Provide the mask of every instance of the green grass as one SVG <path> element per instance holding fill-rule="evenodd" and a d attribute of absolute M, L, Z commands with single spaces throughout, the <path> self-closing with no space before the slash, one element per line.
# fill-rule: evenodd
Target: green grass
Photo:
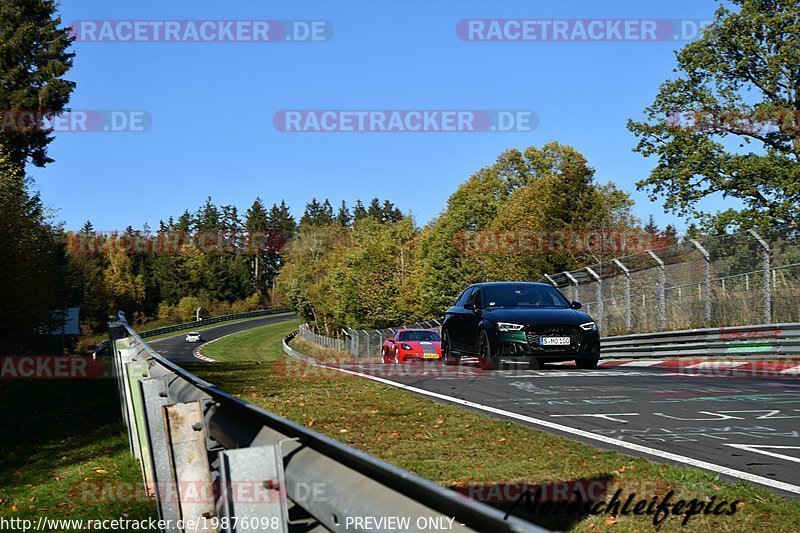
<path fill-rule="evenodd" d="M 677 517 L 666 520 L 659 529 L 690 531 L 800 531 L 800 502 L 784 500 L 767 490 L 743 483 L 733 485 L 720 481 L 716 475 L 693 468 L 675 467 L 604 450 L 512 423 L 419 397 L 388 386 L 329 370 L 308 367 L 282 356 L 281 338 L 296 328 L 296 322 L 266 326 L 231 336 L 209 346 L 208 356 L 227 361 L 217 364 L 193 364 L 186 367 L 231 393 L 386 461 L 451 488 L 473 484 L 492 485 L 509 482 L 532 483 L 577 480 L 609 480 L 612 492 L 621 487 L 625 496 L 633 491 L 645 499 L 674 489 L 677 499 L 701 498 L 745 502 L 734 516 L 694 516 L 684 528 Z M 651 531 L 653 517 L 563 515 L 558 519 L 534 518 L 546 527 L 571 530 Z"/>
<path fill-rule="evenodd" d="M 0 380 L 0 398 L 3 408 L 0 422 L 3 432 L 0 438 L 0 517 L 38 520 L 40 516 L 57 519 L 111 519 L 116 518 L 145 519 L 156 516 L 155 503 L 144 494 L 139 465 L 129 451 L 127 437 L 120 419 L 120 406 L 112 379 L 91 380 Z"/>
<path fill-rule="evenodd" d="M 302 321 L 298 319 L 251 329 L 222 338 L 208 345 L 202 349 L 202 355 L 212 358 L 219 362 L 237 362 L 275 360 L 283 355 L 282 342 L 284 337 L 298 328 Z"/>
<path fill-rule="evenodd" d="M 281 314 L 269 315 L 257 317 L 253 317 L 216 323 L 205 326 L 189 327 L 167 333 L 143 339 L 148 342 L 165 338 L 183 335 L 189 331 L 201 331 L 216 327 L 223 326 L 235 323 L 244 322 L 262 319 L 268 316 L 273 317 L 286 316 L 294 313 L 283 313 Z M 153 330 L 158 328 L 149 328 Z"/>

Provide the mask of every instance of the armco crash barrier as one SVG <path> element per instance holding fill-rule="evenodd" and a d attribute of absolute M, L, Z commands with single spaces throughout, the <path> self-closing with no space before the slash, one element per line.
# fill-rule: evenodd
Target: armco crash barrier
<path fill-rule="evenodd" d="M 355 519 L 371 517 L 410 517 L 413 531 L 418 518 L 428 524 L 438 521 L 460 531 L 545 531 L 513 516 L 506 518 L 502 512 L 402 470 L 228 394 L 157 354 L 128 324 L 122 312 L 117 321 L 109 323 L 110 341 L 106 355 L 113 365 L 124 422 L 127 426 L 131 452 L 141 461 L 143 480 L 155 497 L 160 519 L 170 526 L 164 532 L 177 533 L 179 521 L 196 526 L 184 531 L 290 531 L 302 527 L 303 531 L 344 531 Z"/>

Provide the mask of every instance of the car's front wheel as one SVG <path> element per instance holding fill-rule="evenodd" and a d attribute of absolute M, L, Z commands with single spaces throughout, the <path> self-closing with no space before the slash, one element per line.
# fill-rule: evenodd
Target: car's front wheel
<path fill-rule="evenodd" d="M 497 368 L 497 362 L 492 355 L 490 342 L 486 331 L 482 331 L 479 338 L 478 355 L 478 364 L 481 369 L 486 370 L 493 370 Z"/>
<path fill-rule="evenodd" d="M 442 338 L 441 346 L 441 350 L 442 354 L 441 359 L 442 364 L 446 366 L 454 365 L 458 365 L 460 361 L 458 356 L 454 356 L 451 352 L 451 344 L 449 334 L 447 331 L 443 331 Z"/>
<path fill-rule="evenodd" d="M 598 365 L 599 361 L 599 357 L 591 357 L 589 358 L 583 358 L 575 360 L 576 366 L 581 369 L 595 369 Z"/>

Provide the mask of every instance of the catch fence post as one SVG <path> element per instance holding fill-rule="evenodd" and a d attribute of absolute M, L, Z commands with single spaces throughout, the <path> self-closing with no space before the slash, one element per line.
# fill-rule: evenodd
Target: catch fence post
<path fill-rule="evenodd" d="M 690 241 L 700 252 L 704 258 L 704 274 L 705 308 L 705 323 L 706 327 L 711 327 L 712 313 L 711 284 L 711 260 L 709 252 L 695 239 L 690 239 Z"/>
<path fill-rule="evenodd" d="M 663 332 L 666 328 L 666 303 L 665 292 L 666 280 L 665 263 L 651 250 L 645 250 L 657 264 L 659 269 L 659 279 L 657 287 L 658 324 L 659 329 Z"/>
<path fill-rule="evenodd" d="M 770 280 L 771 274 L 770 253 L 769 246 L 765 241 L 754 229 L 750 229 L 749 232 L 758 242 L 762 247 L 763 275 L 763 309 L 764 323 L 766 324 L 771 323 L 772 318 L 771 307 L 771 285 Z"/>
<path fill-rule="evenodd" d="M 618 259 L 611 260 L 623 271 L 625 278 L 625 318 L 626 330 L 629 331 L 632 329 L 632 319 L 631 296 L 631 274 L 629 269 Z"/>

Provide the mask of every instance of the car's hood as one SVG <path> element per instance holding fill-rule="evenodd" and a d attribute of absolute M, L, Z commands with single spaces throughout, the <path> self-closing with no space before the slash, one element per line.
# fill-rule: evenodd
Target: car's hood
<path fill-rule="evenodd" d="M 579 311 L 569 308 L 499 308 L 497 309 L 487 309 L 483 311 L 483 317 L 496 322 L 504 322 L 522 324 L 526 325 L 535 324 L 571 325 L 584 323 L 592 320 L 588 315 Z"/>

